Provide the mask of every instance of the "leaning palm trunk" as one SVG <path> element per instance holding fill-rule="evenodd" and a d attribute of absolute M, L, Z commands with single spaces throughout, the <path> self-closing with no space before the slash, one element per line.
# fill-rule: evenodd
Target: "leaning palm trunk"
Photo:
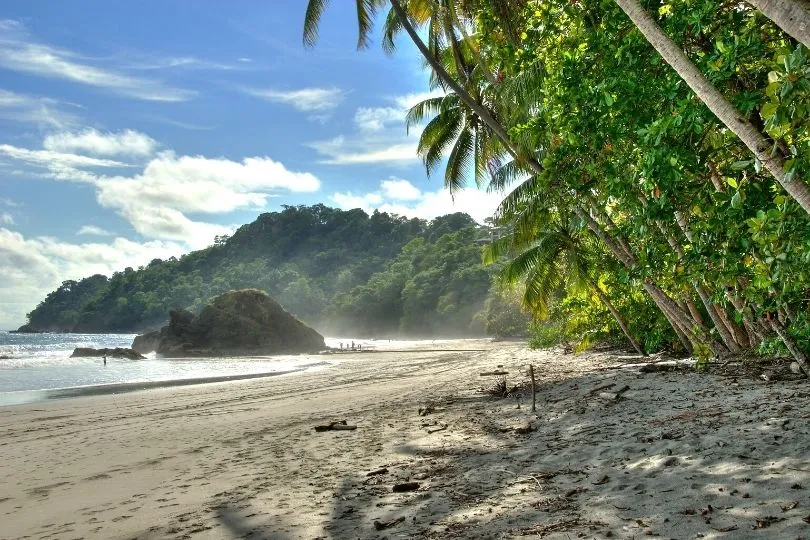
<path fill-rule="evenodd" d="M 717 305 L 711 301 L 711 296 L 703 283 L 696 279 L 692 282 L 693 286 L 705 308 L 713 324 L 725 345 L 731 353 L 735 354 L 740 352 L 740 347 L 733 334 L 726 324 L 727 318 L 724 313 L 721 313 L 722 307 Z M 666 240 L 673 252 L 677 255 L 679 262 L 683 261 L 685 257 L 683 248 L 668 230 L 660 219 L 654 220 L 657 227 Z M 647 198 L 640 192 L 638 196 L 641 203 L 646 207 L 648 203 Z M 693 310 L 689 309 L 693 319 L 697 322 L 702 323 L 701 319 L 693 314 Z"/>
<path fill-rule="evenodd" d="M 634 349 L 640 354 L 644 356 L 647 356 L 641 346 L 631 333 L 625 320 L 610 300 L 608 296 L 602 291 L 600 286 L 594 280 L 589 280 L 589 285 L 593 288 L 600 300 L 605 305 L 619 325 L 622 331 Z"/>
<path fill-rule="evenodd" d="M 784 31 L 810 49 L 810 4 L 804 0 L 745 0 L 750 4 L 761 12 Z"/>
<path fill-rule="evenodd" d="M 492 115 L 489 110 L 472 97 L 447 71 L 431 53 L 414 28 L 405 10 L 399 0 L 391 0 L 391 4 L 402 25 L 415 45 L 441 81 L 456 93 L 461 101 L 472 110 L 497 137 L 505 146 L 509 152 L 515 159 L 522 153 L 503 127 Z M 528 159 L 527 163 L 536 174 L 544 171 L 542 167 L 535 159 Z"/>
<path fill-rule="evenodd" d="M 712 339 L 706 327 L 693 320 L 688 313 L 684 312 L 662 289 L 649 278 L 644 279 L 643 286 L 654 302 L 667 318 L 678 336 L 682 331 L 697 349 L 701 346 L 708 346 L 713 353 L 718 356 L 725 356 L 729 350 L 723 345 Z M 619 241 L 615 240 L 584 210 L 580 206 L 575 206 L 574 211 L 587 225 L 590 230 L 603 242 L 619 261 L 629 269 L 634 268 L 637 264 L 635 256 L 623 248 Z"/>
<path fill-rule="evenodd" d="M 748 147 L 791 197 L 795 199 L 808 214 L 810 214 L 810 187 L 800 179 L 787 173 L 785 157 L 776 149 L 771 153 L 772 145 L 764 135 L 736 109 L 702 73 L 697 67 L 684 53 L 662 30 L 637 0 L 614 0 L 663 58 L 683 79 L 695 93 L 700 100 Z"/>
<path fill-rule="evenodd" d="M 778 334 L 806 376 L 810 375 L 810 367 L 808 364 L 808 357 L 804 352 L 787 332 L 786 328 L 777 320 L 771 320 L 770 323 L 771 328 Z"/>

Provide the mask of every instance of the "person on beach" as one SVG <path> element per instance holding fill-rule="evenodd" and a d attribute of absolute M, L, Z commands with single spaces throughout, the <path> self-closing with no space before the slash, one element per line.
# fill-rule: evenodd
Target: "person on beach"
<path fill-rule="evenodd" d="M 107 364 L 107 357 L 105 354 L 103 357 L 103 365 L 106 366 Z"/>

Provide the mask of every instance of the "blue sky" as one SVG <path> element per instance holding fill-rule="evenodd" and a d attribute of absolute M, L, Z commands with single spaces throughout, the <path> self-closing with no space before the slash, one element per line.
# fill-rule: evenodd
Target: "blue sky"
<path fill-rule="evenodd" d="M 121 2 L 84 0 L 77 2 L 4 2 L 0 8 L 0 276 L 0 329 L 24 323 L 24 315 L 62 281 L 139 265 L 209 245 L 213 238 L 284 204 L 324 204 L 345 208 L 379 209 L 428 219 L 453 211 L 467 211 L 480 221 L 494 210 L 498 197 L 468 189 L 453 200 L 441 188 L 441 175 L 428 178 L 415 152 L 419 128 L 407 134 L 402 120 L 406 109 L 429 92 L 417 50 L 404 38 L 395 56 L 386 56 L 376 43 L 366 50 L 356 51 L 356 19 L 349 2 L 332 2 L 322 22 L 319 43 L 314 49 L 303 49 L 301 38 L 304 0 L 223 2 L 193 0 Z"/>

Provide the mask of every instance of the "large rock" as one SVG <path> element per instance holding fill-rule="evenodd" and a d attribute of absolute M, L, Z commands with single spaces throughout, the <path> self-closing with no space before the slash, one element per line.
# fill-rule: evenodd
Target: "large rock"
<path fill-rule="evenodd" d="M 142 354 L 147 354 L 157 350 L 161 337 L 161 331 L 159 328 L 158 330 L 154 330 L 141 335 L 136 336 L 132 344 L 132 349 Z"/>
<path fill-rule="evenodd" d="M 134 350 L 126 348 L 102 348 L 100 349 L 79 347 L 74 349 L 74 350 L 70 357 L 100 357 L 107 356 L 111 358 L 123 358 L 133 360 L 138 360 L 147 358 Z"/>
<path fill-rule="evenodd" d="M 156 350 L 159 355 L 168 357 L 261 355 L 318 352 L 326 348 L 323 336 L 303 323 L 286 311 L 263 291 L 248 289 L 226 293 L 216 298 L 196 316 L 185 310 L 171 311 L 169 324 L 161 329 Z"/>

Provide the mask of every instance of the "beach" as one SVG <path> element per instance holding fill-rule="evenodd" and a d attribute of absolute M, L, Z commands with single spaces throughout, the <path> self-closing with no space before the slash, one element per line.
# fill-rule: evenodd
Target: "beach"
<path fill-rule="evenodd" d="M 529 351 L 524 343 L 460 339 L 418 349 L 340 354 L 329 368 L 272 377 L 70 398 L 0 408 L 0 538 L 515 538 L 525 536 L 552 538 L 627 538 L 649 536 L 672 538 L 794 538 L 810 535 L 810 406 L 806 381 L 765 381 L 757 378 L 699 374 L 689 371 L 639 373 L 639 357 L 610 351 L 569 356 L 555 351 Z M 527 383 L 527 365 L 533 364 L 537 381 L 537 413 L 532 413 L 529 392 L 498 400 L 483 392 L 499 378 L 480 374 L 503 369 L 507 386 Z M 317 432 L 313 427 L 343 420 L 357 429 Z"/>

